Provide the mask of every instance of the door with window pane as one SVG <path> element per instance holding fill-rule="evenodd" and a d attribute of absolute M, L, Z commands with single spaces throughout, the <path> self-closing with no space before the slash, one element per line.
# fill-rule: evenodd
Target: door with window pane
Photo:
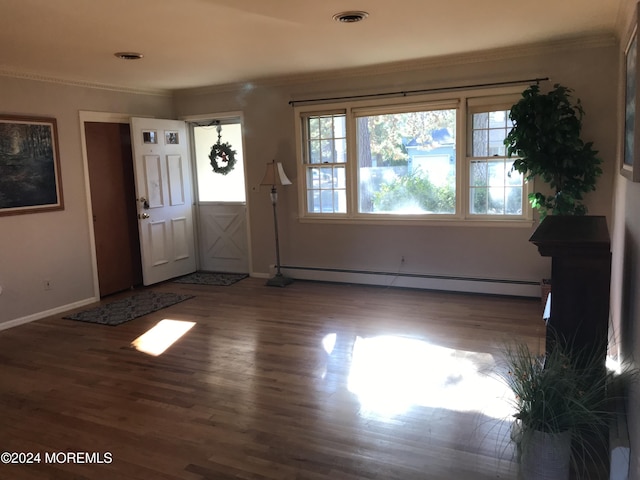
<path fill-rule="evenodd" d="M 193 126 L 194 147 L 196 160 L 198 195 L 197 208 L 199 223 L 199 243 L 200 269 L 206 271 L 244 273 L 249 273 L 246 195 L 242 141 L 242 127 L 239 119 L 219 120 L 220 133 L 215 120 L 204 122 Z M 210 157 L 212 146 L 219 141 L 223 144 L 227 143 L 235 153 L 234 157 L 236 161 L 234 169 L 225 174 L 214 172 Z"/>

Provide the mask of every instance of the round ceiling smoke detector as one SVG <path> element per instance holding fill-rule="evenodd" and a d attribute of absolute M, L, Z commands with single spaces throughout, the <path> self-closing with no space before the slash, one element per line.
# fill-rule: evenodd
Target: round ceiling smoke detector
<path fill-rule="evenodd" d="M 125 60 L 135 60 L 143 58 L 144 55 L 140 53 L 134 52 L 118 52 L 114 54 L 117 58 Z"/>
<path fill-rule="evenodd" d="M 369 14 L 363 11 L 348 11 L 346 12 L 338 13 L 333 15 L 333 19 L 338 22 L 345 23 L 354 23 L 359 22 L 367 18 Z"/>

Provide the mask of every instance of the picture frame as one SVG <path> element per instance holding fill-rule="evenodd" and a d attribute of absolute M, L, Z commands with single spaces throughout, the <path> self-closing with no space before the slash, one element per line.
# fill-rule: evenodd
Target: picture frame
<path fill-rule="evenodd" d="M 179 138 L 179 132 L 176 130 L 168 130 L 166 131 L 165 132 L 165 144 L 170 145 L 176 145 L 180 143 Z"/>
<path fill-rule="evenodd" d="M 640 104 L 640 73 L 638 69 L 638 21 L 640 10 L 636 5 L 635 20 L 624 53 L 624 79 L 625 83 L 624 90 L 624 125 L 621 158 L 621 166 L 620 173 L 628 179 L 634 182 L 640 182 L 640 119 L 636 113 Z"/>
<path fill-rule="evenodd" d="M 157 132 L 154 130 L 145 130 L 142 132 L 143 138 L 143 143 L 146 144 L 156 144 L 158 143 L 157 136 Z"/>
<path fill-rule="evenodd" d="M 24 214 L 60 210 L 64 209 L 57 127 L 56 118 L 4 115 L 0 115 L 0 216 Z"/>

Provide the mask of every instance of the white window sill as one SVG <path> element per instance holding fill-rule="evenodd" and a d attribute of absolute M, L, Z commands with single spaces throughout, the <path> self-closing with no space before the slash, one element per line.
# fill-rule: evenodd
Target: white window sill
<path fill-rule="evenodd" d="M 534 219 L 527 219 L 519 218 L 515 219 L 491 218 L 446 218 L 430 219 L 418 218 L 414 219 L 405 217 L 397 218 L 390 218 L 389 216 L 379 217 L 374 216 L 368 217 L 357 217 L 357 218 L 342 216 L 321 216 L 307 216 L 297 217 L 300 223 L 332 224 L 371 225 L 390 225 L 413 226 L 481 227 L 530 228 L 535 224 Z"/>

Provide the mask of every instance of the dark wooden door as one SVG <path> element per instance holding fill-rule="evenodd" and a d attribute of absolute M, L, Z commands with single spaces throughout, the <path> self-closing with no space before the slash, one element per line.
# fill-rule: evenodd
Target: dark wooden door
<path fill-rule="evenodd" d="M 96 250 L 100 297 L 134 287 L 142 283 L 141 263 L 138 233 L 130 129 L 128 124 L 85 122 L 85 131 Z"/>

